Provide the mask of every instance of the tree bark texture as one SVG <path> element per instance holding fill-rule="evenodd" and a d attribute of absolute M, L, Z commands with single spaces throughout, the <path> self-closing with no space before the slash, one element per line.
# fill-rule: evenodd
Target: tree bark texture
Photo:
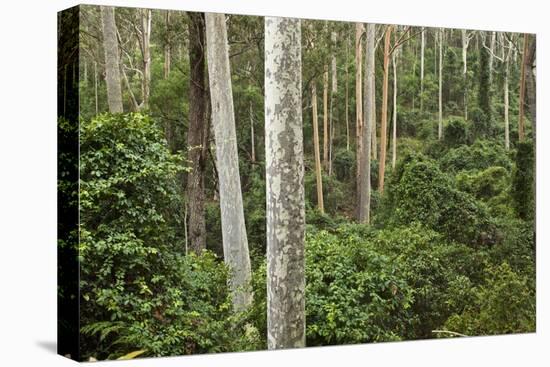
<path fill-rule="evenodd" d="M 230 270 L 230 287 L 235 311 L 243 311 L 249 306 L 252 300 L 252 295 L 250 287 L 251 273 L 250 261 L 247 237 L 245 225 L 239 167 L 235 121 L 228 48 L 225 15 L 217 13 L 208 13 L 205 16 L 206 28 L 208 71 L 212 110 L 212 117 L 216 147 L 216 157 L 220 196 L 220 203 L 224 260 Z"/>
<path fill-rule="evenodd" d="M 103 44 L 105 60 L 106 81 L 108 106 L 111 113 L 123 113 L 120 71 L 119 66 L 120 62 L 115 17 L 115 12 L 114 7 L 106 6 L 100 6 L 103 34 Z"/>
<path fill-rule="evenodd" d="M 192 167 L 187 177 L 188 223 L 189 250 L 199 253 L 206 248 L 205 203 L 205 191 L 204 184 L 208 146 L 209 124 L 206 113 L 207 103 L 205 56 L 204 14 L 200 13 L 188 12 L 189 22 L 189 56 L 190 68 L 189 91 L 189 100 L 194 102 L 189 104 L 189 125 L 187 137 L 188 149 L 188 159 Z"/>
<path fill-rule="evenodd" d="M 305 224 L 304 179 L 301 87 L 301 24 L 299 19 L 265 17 L 265 132 L 266 166 L 267 232 L 267 333 L 268 349 L 301 347 L 305 346 L 305 267 L 304 248 Z"/>

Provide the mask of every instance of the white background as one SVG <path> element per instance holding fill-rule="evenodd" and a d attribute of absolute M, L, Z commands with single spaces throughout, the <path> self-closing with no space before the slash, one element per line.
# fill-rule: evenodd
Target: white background
<path fill-rule="evenodd" d="M 56 12 L 77 2 L 62 0 L 4 0 L 1 7 L 0 30 L 0 331 L 0 366 L 63 366 L 76 363 L 55 355 L 56 321 Z M 420 341 L 268 352 L 240 353 L 139 360 L 128 362 L 100 362 L 97 366 L 245 366 L 296 365 L 341 366 L 345 365 L 424 366 L 550 366 L 549 339 L 550 287 L 548 237 L 549 179 L 547 162 L 550 155 L 549 114 L 545 103 L 549 97 L 549 14 L 544 1 L 464 0 L 443 1 L 397 0 L 374 1 L 328 0 L 162 0 L 118 0 L 106 4 L 261 15 L 275 15 L 340 20 L 514 31 L 537 33 L 538 164 L 537 201 L 538 243 L 537 256 L 537 334 L 445 340 Z"/>

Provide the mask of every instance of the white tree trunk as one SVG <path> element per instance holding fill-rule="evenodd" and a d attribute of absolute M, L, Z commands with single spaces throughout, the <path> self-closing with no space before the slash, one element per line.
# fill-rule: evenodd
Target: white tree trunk
<path fill-rule="evenodd" d="M 315 83 L 312 88 L 312 115 L 314 148 L 315 162 L 316 183 L 317 195 L 317 202 L 318 208 L 320 212 L 324 213 L 323 185 L 322 184 L 322 172 L 320 156 L 319 136 L 317 102 L 317 95 Z"/>
<path fill-rule="evenodd" d="M 363 113 L 364 111 L 364 127 L 362 136 L 364 149 L 361 156 L 361 189 L 359 217 L 360 222 L 369 224 L 370 219 L 371 183 L 371 140 L 372 134 L 371 130 L 375 123 L 373 108 L 375 103 L 374 94 L 375 60 L 375 39 L 376 25 L 368 23 L 366 27 L 365 75 L 365 81 L 364 88 L 365 92 Z"/>
<path fill-rule="evenodd" d="M 328 71 L 328 67 L 326 64 L 325 67 L 323 77 L 323 168 L 328 172 L 329 149 L 328 145 L 329 141 L 328 112 L 328 94 L 329 84 Z"/>
<path fill-rule="evenodd" d="M 443 135 L 443 115 L 442 92 L 442 81 L 443 73 L 442 75 L 443 63 L 443 30 L 441 27 L 438 32 L 439 36 L 439 87 L 438 102 L 439 106 L 438 117 L 438 139 L 441 140 Z"/>
<path fill-rule="evenodd" d="M 113 7 L 105 6 L 100 6 L 103 35 L 103 42 L 105 61 L 106 80 L 108 105 L 110 113 L 119 113 L 123 112 L 120 71 L 119 68 L 119 53 L 115 17 L 115 11 Z"/>
<path fill-rule="evenodd" d="M 151 9 L 141 9 L 142 33 L 143 70 L 142 87 L 142 94 L 143 96 L 142 107 L 148 108 L 150 92 L 151 72 L 151 62 L 150 41 L 151 35 L 152 13 Z"/>
<path fill-rule="evenodd" d="M 463 68 L 464 90 L 464 117 L 466 121 L 468 118 L 468 87 L 467 82 L 468 78 L 467 77 L 467 52 L 469 44 L 470 39 L 467 33 L 467 30 L 463 29 L 461 30 L 462 36 L 462 56 Z"/>
<path fill-rule="evenodd" d="M 301 90 L 302 86 L 301 69 L 301 25 L 299 19 L 265 17 L 265 125 L 267 225 L 267 340 L 269 349 L 301 347 L 305 346 L 305 263 L 304 253 L 305 219 L 303 147 Z"/>
<path fill-rule="evenodd" d="M 396 49 L 392 55 L 393 77 L 393 119 L 392 124 L 393 122 L 392 145 L 392 168 L 395 168 L 397 151 L 396 153 L 397 145 L 397 58 L 399 50 L 400 49 Z"/>
<path fill-rule="evenodd" d="M 251 276 L 249 252 L 244 218 L 239 168 L 230 69 L 225 18 L 225 14 L 206 13 L 206 30 L 208 70 L 212 109 L 212 118 L 214 129 L 216 146 L 217 168 L 219 179 L 220 202 L 224 259 L 230 270 L 230 285 L 234 308 L 237 312 L 246 309 L 252 301 L 252 294 L 250 290 L 250 282 Z"/>
<path fill-rule="evenodd" d="M 361 166 L 360 162 L 362 149 L 362 136 L 363 118 L 362 75 L 362 36 L 364 29 L 364 25 L 361 23 L 356 23 L 355 44 L 356 86 L 356 168 L 356 184 L 357 202 L 360 203 L 361 191 Z"/>

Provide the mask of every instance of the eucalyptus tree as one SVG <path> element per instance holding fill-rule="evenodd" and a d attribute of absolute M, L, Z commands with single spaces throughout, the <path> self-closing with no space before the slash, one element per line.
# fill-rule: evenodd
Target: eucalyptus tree
<path fill-rule="evenodd" d="M 375 102 L 374 88 L 375 68 L 375 39 L 376 25 L 368 23 L 366 27 L 365 67 L 364 100 L 364 105 L 363 109 L 364 117 L 364 127 L 362 135 L 363 145 L 364 148 L 361 157 L 361 162 L 360 199 L 359 218 L 360 222 L 366 223 L 370 222 L 371 181 L 371 147 L 372 129 L 375 124 L 375 116 L 373 113 Z"/>
<path fill-rule="evenodd" d="M 105 60 L 105 78 L 107 89 L 107 99 L 110 113 L 119 113 L 123 112 L 120 72 L 119 66 L 120 64 L 116 24 L 115 19 L 115 11 L 114 7 L 106 6 L 100 6 L 103 35 L 103 44 Z"/>
<path fill-rule="evenodd" d="M 247 236 L 246 232 L 239 169 L 239 165 L 231 80 L 227 35 L 225 15 L 217 13 L 207 13 L 205 17 L 209 82 L 212 108 L 212 121 L 214 130 L 219 188 L 223 247 L 224 259 L 230 270 L 230 286 L 232 293 L 233 306 L 236 311 L 243 311 L 249 306 L 252 300 L 252 294 L 250 290 L 251 270 Z"/>
<path fill-rule="evenodd" d="M 305 227 L 304 177 L 302 122 L 302 108 L 301 21 L 297 19 L 265 17 L 265 130 L 266 176 L 267 256 L 267 340 L 269 349 L 300 347 L 305 346 L 305 267 L 304 249 Z"/>

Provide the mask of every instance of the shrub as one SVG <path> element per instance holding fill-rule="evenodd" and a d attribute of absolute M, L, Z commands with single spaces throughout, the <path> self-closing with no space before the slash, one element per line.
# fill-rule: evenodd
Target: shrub
<path fill-rule="evenodd" d="M 184 227 L 181 212 L 184 203 L 178 188 L 177 174 L 186 168 L 179 156 L 170 154 L 160 128 L 153 120 L 142 114 L 106 114 L 81 124 L 80 198 L 81 210 L 80 252 L 81 322 L 83 334 L 82 351 L 94 351 L 94 358 L 112 358 L 137 350 L 145 350 L 144 356 L 154 356 L 226 351 L 241 348 L 241 340 L 248 337 L 238 319 L 239 315 L 233 315 L 227 285 L 227 272 L 224 265 L 211 253 L 185 255 L 184 236 L 179 229 Z"/>
<path fill-rule="evenodd" d="M 461 293 L 466 293 L 468 286 L 479 283 L 482 278 L 482 269 L 487 260 L 483 253 L 475 250 L 465 245 L 447 242 L 442 235 L 419 224 L 415 224 L 407 227 L 400 227 L 382 230 L 373 238 L 375 250 L 389 257 L 396 268 L 396 274 L 404 278 L 411 289 L 414 299 L 411 305 L 411 313 L 405 333 L 402 337 L 406 339 L 428 338 L 433 336 L 432 330 L 439 328 L 451 314 L 462 311 L 463 305 L 457 294 L 453 294 L 448 288 L 461 288 Z"/>
<path fill-rule="evenodd" d="M 536 315 L 535 296 L 534 289 L 530 286 L 527 278 L 519 275 L 513 271 L 506 262 L 498 266 L 488 268 L 486 284 L 476 288 L 474 302 L 467 306 L 464 312 L 451 316 L 444 326 L 449 330 L 468 335 L 484 335 L 526 332 L 534 332 Z"/>
<path fill-rule="evenodd" d="M 487 201 L 505 192 L 509 186 L 510 182 L 510 176 L 508 171 L 502 167 L 498 166 L 494 166 L 482 171 L 474 171 L 472 172 L 464 171 L 458 174 L 456 178 L 457 186 L 460 190 L 467 192 L 482 200 Z"/>
<path fill-rule="evenodd" d="M 512 162 L 508 153 L 502 144 L 491 141 L 478 140 L 472 145 L 465 145 L 449 150 L 440 160 L 440 166 L 443 171 L 455 173 L 465 170 L 484 170 L 492 166 L 498 166 L 503 168 L 510 172 L 512 168 Z"/>
<path fill-rule="evenodd" d="M 455 147 L 466 144 L 470 141 L 468 127 L 465 121 L 461 118 L 451 118 L 448 122 L 444 128 L 444 141 L 447 146 L 451 147 Z"/>
<path fill-rule="evenodd" d="M 442 173 L 436 163 L 421 155 L 408 155 L 398 164 L 390 179 L 384 204 L 383 213 L 378 222 L 387 225 L 407 225 L 414 222 L 422 223 L 427 227 L 443 234 L 450 240 L 473 245 L 482 242 L 487 242 L 483 237 L 492 238 L 493 228 L 486 206 L 470 195 L 456 189 L 450 177 Z"/>
<path fill-rule="evenodd" d="M 404 279 L 396 275 L 396 264 L 392 263 L 389 258 L 376 251 L 372 246 L 353 233 L 343 232 L 336 234 L 321 231 L 312 235 L 308 233 L 306 245 L 306 284 L 307 346 L 399 340 L 399 336 L 403 334 L 406 327 L 407 311 L 412 300 L 411 291 Z"/>

